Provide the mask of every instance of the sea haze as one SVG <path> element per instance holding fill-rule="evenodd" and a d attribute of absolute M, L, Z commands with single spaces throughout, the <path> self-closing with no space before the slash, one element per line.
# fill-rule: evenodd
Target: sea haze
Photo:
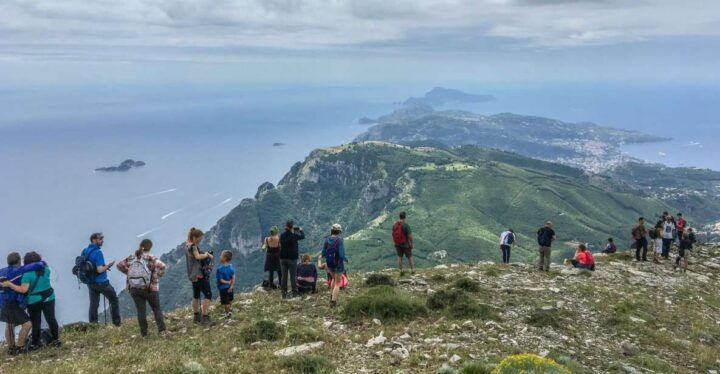
<path fill-rule="evenodd" d="M 0 187 L 4 206 L 0 214 L 0 245 L 3 259 L 10 250 L 37 250 L 52 266 L 61 323 L 87 318 L 88 293 L 70 273 L 74 258 L 88 242 L 88 234 L 101 230 L 106 235 L 105 256 L 108 261 L 124 258 L 134 250 L 141 238 L 153 239 L 156 253 L 165 252 L 182 242 L 189 227 L 193 225 L 206 230 L 244 198 L 254 196 L 258 185 L 266 181 L 277 182 L 295 162 L 302 160 L 312 149 L 348 142 L 365 128 L 356 124 L 357 118 L 368 113 L 379 115 L 392 109 L 391 98 L 383 99 L 381 91 L 359 95 L 363 90 L 338 88 L 314 89 L 293 89 L 241 92 L 213 87 L 191 94 L 126 89 L 118 93 L 89 89 L 90 97 L 71 92 L 68 97 L 43 91 L 41 98 L 24 93 L 28 98 L 23 104 L 28 112 L 7 108 L 12 121 L 5 119 L 0 128 Z M 148 165 L 125 172 L 105 173 L 92 171 L 98 167 L 116 165 L 127 158 L 145 161 Z M 110 279 L 118 290 L 124 285 L 122 277 L 113 269 Z M 274 142 L 282 142 L 285 146 L 273 147 Z M 92 96 L 105 95 L 104 100 Z"/>
<path fill-rule="evenodd" d="M 74 258 L 87 243 L 90 232 L 101 231 L 106 234 L 106 259 L 116 261 L 130 254 L 142 237 L 154 240 L 156 253 L 164 253 L 181 242 L 191 225 L 207 230 L 243 198 L 253 197 L 260 182 L 277 182 L 294 162 L 302 160 L 312 149 L 348 142 L 365 129 L 355 123 L 360 116 L 376 117 L 396 109 L 391 103 L 421 95 L 435 84 L 396 88 L 322 88 L 302 87 L 266 89 L 217 86 L 29 87 L 0 89 L 0 189 L 4 203 L 0 216 L 0 252 L 38 250 L 52 266 L 60 319 L 64 323 L 86 318 L 88 299 L 85 287 L 79 287 L 70 271 Z M 720 169 L 720 159 L 711 151 L 720 134 L 717 128 L 720 111 L 718 90 L 695 87 L 666 87 L 530 86 L 522 87 L 472 86 L 461 88 L 471 93 L 495 95 L 496 101 L 462 106 L 466 109 L 482 113 L 513 112 L 551 117 L 568 121 L 589 121 L 608 126 L 638 130 L 677 139 L 668 143 L 627 146 L 627 153 L 644 159 Z M 116 165 L 128 157 L 147 162 L 147 166 L 122 173 L 94 173 L 96 167 Z M 123 286 L 123 278 L 113 269 L 110 279 L 118 290 Z M 699 141 L 704 147 L 684 145 Z M 272 147 L 276 141 L 287 145 Z M 661 150 L 666 156 L 656 157 Z"/>

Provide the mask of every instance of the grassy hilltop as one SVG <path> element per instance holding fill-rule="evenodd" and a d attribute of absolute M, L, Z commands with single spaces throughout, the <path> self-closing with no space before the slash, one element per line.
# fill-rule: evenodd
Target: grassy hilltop
<path fill-rule="evenodd" d="M 518 360 L 505 357 L 529 352 L 558 362 L 551 373 L 707 373 L 720 370 L 720 297 L 716 289 L 720 281 L 720 246 L 696 247 L 688 273 L 673 271 L 670 261 L 659 265 L 632 262 L 626 253 L 597 258 L 598 270 L 592 274 L 567 270 L 556 264 L 549 274 L 535 271 L 531 266 L 520 264 L 506 266 L 482 262 L 475 265 L 444 265 L 420 270 L 417 276 L 398 280 L 394 271 L 351 274 L 351 287 L 342 292 L 338 310 L 329 309 L 326 287 L 322 286 L 319 294 L 292 301 L 281 300 L 277 292 L 269 294 L 261 290 L 237 295 L 235 319 L 223 320 L 217 304 L 211 315 L 219 324 L 208 328 L 192 324 L 190 309 L 181 308 L 167 314 L 167 324 L 174 335 L 164 340 L 151 331 L 149 338 L 140 338 L 135 320 L 126 320 L 121 328 L 104 326 L 81 332 L 83 325 L 63 328 L 64 346 L 10 359 L 0 352 L 0 373 L 329 373 L 437 373 L 512 373 Z M 304 346 L 306 353 L 282 356 L 282 349 Z"/>
<path fill-rule="evenodd" d="M 573 252 L 576 242 L 589 242 L 597 251 L 609 236 L 617 237 L 620 248 L 627 245 L 630 227 L 640 215 L 653 216 L 670 208 L 658 199 L 641 196 L 636 190 L 594 185 L 581 170 L 524 157 L 516 154 L 467 146 L 451 149 L 403 146 L 379 142 L 363 142 L 316 150 L 303 161 L 296 164 L 277 186 L 267 183 L 260 186 L 255 198 L 244 200 L 207 233 L 203 247 L 216 250 L 230 249 L 235 252 L 234 261 L 238 275 L 238 288 L 242 289 L 258 284 L 263 276 L 264 253 L 260 249 L 262 239 L 272 225 L 281 225 L 290 217 L 305 228 L 308 238 L 301 243 L 301 252 L 315 254 L 320 251 L 322 240 L 333 223 L 343 224 L 351 271 L 379 269 L 394 265 L 395 257 L 390 231 L 399 211 L 407 210 L 415 238 L 415 258 L 420 266 L 426 267 L 448 262 L 475 262 L 479 260 L 497 260 L 499 253 L 497 238 L 502 230 L 512 226 L 519 236 L 513 254 L 513 260 L 532 261 L 536 255 L 536 231 L 548 218 L 555 222 L 559 239 L 554 252 L 557 259 Z M 191 291 L 186 276 L 184 253 L 179 247 L 162 257 L 171 267 L 162 281 L 164 307 L 171 308 L 187 305 Z M 443 250 L 448 256 L 443 259 L 432 255 Z M 128 313 L 131 302 L 124 302 Z"/>

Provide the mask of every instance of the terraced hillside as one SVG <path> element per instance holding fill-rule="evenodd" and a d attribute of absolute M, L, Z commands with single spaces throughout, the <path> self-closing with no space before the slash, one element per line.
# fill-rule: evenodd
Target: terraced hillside
<path fill-rule="evenodd" d="M 316 150 L 301 163 L 297 163 L 276 187 L 269 183 L 261 185 L 254 199 L 244 200 L 207 233 L 203 246 L 216 250 L 231 249 L 236 253 L 234 260 L 238 275 L 238 288 L 244 288 L 260 283 L 264 256 L 260 249 L 262 238 L 271 225 L 282 225 L 286 219 L 292 219 L 305 228 L 308 238 L 301 244 L 301 252 L 316 254 L 331 224 L 337 222 L 344 226 L 351 271 L 379 269 L 394 265 L 395 255 L 390 236 L 391 226 L 399 211 L 406 210 L 415 236 L 415 256 L 419 265 L 425 267 L 447 262 L 472 262 L 498 259 L 497 235 L 504 229 L 512 226 L 519 235 L 513 255 L 514 260 L 532 261 L 535 257 L 535 231 L 547 219 L 554 220 L 559 237 L 554 254 L 559 258 L 572 251 L 576 242 L 589 242 L 594 250 L 601 247 L 609 235 L 617 237 L 621 246 L 628 244 L 629 228 L 639 215 L 651 216 L 669 208 L 657 199 L 637 196 L 634 192 L 614 192 L 593 186 L 580 170 L 527 158 L 514 154 L 468 146 L 450 150 L 422 147 L 410 147 L 378 142 L 364 142 Z M 185 276 L 184 253 L 178 248 L 162 257 L 171 267 L 161 283 L 164 305 L 169 308 L 186 305 L 189 301 L 190 285 Z M 432 254 L 442 251 L 448 255 L 444 258 Z"/>

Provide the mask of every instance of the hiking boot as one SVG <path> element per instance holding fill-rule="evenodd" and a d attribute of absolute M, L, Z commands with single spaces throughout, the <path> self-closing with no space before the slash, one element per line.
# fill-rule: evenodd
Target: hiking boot
<path fill-rule="evenodd" d="M 660 264 L 660 262 L 656 257 L 654 260 L 653 258 L 653 263 L 658 264 Z"/>
<path fill-rule="evenodd" d="M 287 291 L 282 291 L 282 294 L 281 295 L 282 299 L 286 299 L 288 298 L 288 294 Z"/>
<path fill-rule="evenodd" d="M 201 324 L 206 325 L 212 325 L 211 319 L 210 319 L 209 315 L 203 315 L 201 318 Z"/>
<path fill-rule="evenodd" d="M 401 269 L 400 273 L 400 277 L 403 277 L 405 275 L 405 271 L 402 271 Z"/>
<path fill-rule="evenodd" d="M 167 338 L 171 336 L 172 336 L 172 334 L 171 332 L 167 330 L 164 330 L 159 333 L 159 335 L 162 337 Z"/>
<path fill-rule="evenodd" d="M 13 346 L 12 346 L 7 349 L 7 355 L 11 356 L 15 356 L 19 354 L 22 349 L 21 347 Z"/>
<path fill-rule="evenodd" d="M 278 286 L 273 283 L 270 284 L 270 289 L 274 290 L 279 288 L 278 287 Z"/>
<path fill-rule="evenodd" d="M 411 273 L 412 276 L 415 276 L 416 275 L 416 271 L 414 270 L 412 270 Z"/>
<path fill-rule="evenodd" d="M 201 315 L 198 313 L 194 313 L 194 323 L 201 323 L 202 321 Z"/>
<path fill-rule="evenodd" d="M 231 319 L 232 317 L 232 312 L 229 312 L 225 314 L 225 316 L 227 319 Z"/>
<path fill-rule="evenodd" d="M 337 306 L 337 301 L 333 300 L 331 300 L 330 303 L 330 307 L 331 309 L 335 309 Z"/>
<path fill-rule="evenodd" d="M 60 348 L 62 346 L 62 342 L 61 341 L 56 339 L 48 343 L 48 347 L 56 348 Z"/>

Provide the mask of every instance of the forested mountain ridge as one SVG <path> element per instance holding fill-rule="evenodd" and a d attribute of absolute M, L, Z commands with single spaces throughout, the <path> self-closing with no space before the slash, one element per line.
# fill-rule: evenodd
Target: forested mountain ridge
<path fill-rule="evenodd" d="M 389 231 L 399 211 L 406 210 L 415 236 L 415 258 L 420 267 L 449 262 L 471 262 L 481 260 L 494 260 L 498 257 L 497 236 L 503 230 L 512 226 L 518 234 L 513 260 L 533 260 L 536 250 L 535 231 L 548 219 L 555 222 L 559 237 L 554 255 L 558 258 L 571 252 L 576 242 L 589 242 L 597 250 L 609 235 L 617 237 L 621 246 L 628 242 L 629 228 L 640 215 L 652 216 L 668 209 L 660 200 L 595 185 L 582 170 L 520 156 L 516 154 L 468 146 L 451 149 L 406 146 L 380 142 L 362 142 L 315 150 L 302 162 L 297 162 L 276 186 L 269 183 L 262 184 L 254 198 L 244 200 L 208 231 L 202 246 L 216 251 L 233 250 L 239 289 L 260 283 L 263 276 L 264 253 L 260 250 L 262 239 L 272 225 L 281 226 L 289 218 L 305 228 L 307 239 L 301 242 L 301 252 L 316 255 L 320 250 L 323 237 L 329 233 L 330 225 L 337 222 L 343 225 L 351 271 L 380 269 L 394 265 L 395 255 Z M 188 304 L 191 293 L 186 274 L 183 246 L 179 247 L 161 257 L 171 267 L 161 283 L 165 307 L 176 307 Z M 435 255 L 444 250 L 447 257 Z"/>

